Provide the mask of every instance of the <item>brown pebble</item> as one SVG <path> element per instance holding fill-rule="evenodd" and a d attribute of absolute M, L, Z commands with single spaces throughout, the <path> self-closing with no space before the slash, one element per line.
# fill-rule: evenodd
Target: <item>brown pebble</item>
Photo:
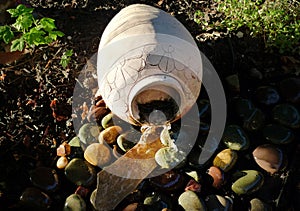
<path fill-rule="evenodd" d="M 100 107 L 92 106 L 90 109 L 89 114 L 88 112 L 87 120 L 90 122 L 94 121 L 101 122 L 102 118 L 110 112 L 110 110 L 108 108 L 104 107 Z"/>
<path fill-rule="evenodd" d="M 122 132 L 122 128 L 119 126 L 111 126 L 100 132 L 99 137 L 99 141 L 101 144 L 104 140 L 107 144 L 112 144 L 116 143 L 117 139 L 117 138 Z"/>
<path fill-rule="evenodd" d="M 213 178 L 213 182 L 212 186 L 216 188 L 220 188 L 223 185 L 224 181 L 224 174 L 220 168 L 213 166 L 212 166 L 208 169 L 207 173 Z"/>
<path fill-rule="evenodd" d="M 86 149 L 84 153 L 84 158 L 91 164 L 95 166 L 102 167 L 107 164 L 108 164 L 111 159 L 111 155 L 109 147 L 104 145 L 105 144 L 97 143 L 92 143 L 94 144 L 90 144 Z"/>
<path fill-rule="evenodd" d="M 67 166 L 68 162 L 68 160 L 65 156 L 61 156 L 63 157 L 60 157 L 57 161 L 56 165 L 58 169 L 63 169 Z"/>
<path fill-rule="evenodd" d="M 272 174 L 273 174 L 279 170 L 282 166 L 283 162 L 283 154 L 281 150 L 270 144 L 264 144 L 266 145 L 261 145 L 256 148 L 252 153 L 255 160 L 258 165 L 263 169 Z"/>

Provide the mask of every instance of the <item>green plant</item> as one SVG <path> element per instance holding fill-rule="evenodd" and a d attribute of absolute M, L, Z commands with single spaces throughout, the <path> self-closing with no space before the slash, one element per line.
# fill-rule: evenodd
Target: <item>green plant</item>
<path fill-rule="evenodd" d="M 68 50 L 64 52 L 61 58 L 60 63 L 63 67 L 64 68 L 66 68 L 68 65 L 71 59 L 71 57 L 73 54 L 73 50 L 71 49 L 72 50 Z"/>
<path fill-rule="evenodd" d="M 215 0 L 218 4 L 217 11 L 223 13 L 222 21 L 218 23 L 213 23 L 209 26 L 218 29 L 226 29 L 230 32 L 240 30 L 243 28 L 247 28 L 251 36 L 256 37 L 263 37 L 267 48 L 277 48 L 281 53 L 289 51 L 293 51 L 299 46 L 300 36 L 300 5 L 298 0 Z M 195 16 L 196 21 L 203 24 L 203 16 L 198 12 Z"/>
<path fill-rule="evenodd" d="M 39 19 L 34 18 L 33 14 L 33 8 L 28 8 L 21 4 L 14 9 L 9 9 L 7 10 L 11 15 L 12 18 L 16 18 L 15 24 L 0 26 L 0 41 L 3 40 L 7 44 L 11 43 L 11 51 L 21 51 L 25 48 L 37 46 L 47 44 L 49 44 L 57 39 L 57 37 L 65 36 L 63 32 L 56 30 L 55 21 L 54 19 L 48 18 L 46 17 Z"/>

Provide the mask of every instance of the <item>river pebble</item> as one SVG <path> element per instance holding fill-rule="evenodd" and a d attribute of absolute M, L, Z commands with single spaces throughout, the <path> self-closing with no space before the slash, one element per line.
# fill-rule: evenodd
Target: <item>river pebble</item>
<path fill-rule="evenodd" d="M 263 135 L 265 139 L 274 144 L 287 144 L 291 143 L 294 139 L 295 137 L 294 132 L 290 129 L 278 124 L 269 124 L 263 128 Z"/>
<path fill-rule="evenodd" d="M 276 106 L 275 106 L 272 111 L 273 113 L 273 119 L 280 124 L 281 124 L 288 127 L 295 128 L 299 128 L 300 126 L 300 116 L 299 112 L 297 108 L 290 104 L 280 104 Z"/>
<path fill-rule="evenodd" d="M 107 146 L 105 144 L 97 143 L 93 143 L 88 146 L 84 152 L 84 157 L 86 161 L 95 166 L 101 167 L 102 168 L 106 165 L 111 161 L 111 149 Z"/>
<path fill-rule="evenodd" d="M 83 150 L 85 150 L 87 147 L 88 146 L 93 143 L 98 143 L 98 137 L 100 133 L 101 128 L 95 124 L 91 123 L 86 123 L 79 129 L 78 136 L 80 140 L 80 144 Z"/>
<path fill-rule="evenodd" d="M 266 144 L 256 147 L 255 149 L 252 154 L 253 154 L 254 159 L 259 166 L 266 171 L 272 174 L 279 171 L 282 168 L 285 161 L 284 156 L 282 150 L 270 144 Z"/>
<path fill-rule="evenodd" d="M 30 172 L 30 179 L 34 186 L 35 186 L 43 190 L 44 191 L 49 191 L 53 192 L 54 191 L 58 188 L 59 184 L 59 181 L 58 176 L 55 170 L 47 167 L 38 167 Z"/>
<path fill-rule="evenodd" d="M 291 78 L 288 78 L 284 80 L 280 83 L 280 91 L 282 95 L 286 100 L 287 101 L 292 103 L 299 104 L 300 102 L 300 79 L 295 77 Z"/>
<path fill-rule="evenodd" d="M 230 125 L 226 127 L 222 138 L 223 143 L 229 148 L 233 150 L 247 150 L 250 144 L 249 139 L 247 135 L 243 129 L 237 125 Z"/>
<path fill-rule="evenodd" d="M 84 200 L 80 195 L 76 194 L 72 194 L 66 198 L 64 206 L 63 211 L 85 211 L 86 209 L 86 204 Z"/>
<path fill-rule="evenodd" d="M 211 194 L 213 195 L 208 195 L 205 199 L 205 203 L 207 207 L 208 210 L 217 211 L 228 211 L 232 210 L 232 201 L 227 198 L 224 197 L 219 195 L 215 195 Z"/>
<path fill-rule="evenodd" d="M 239 195 L 244 194 L 250 194 L 256 191 L 263 185 L 264 179 L 263 174 L 255 170 L 245 170 L 237 173 L 235 173 L 234 177 L 238 177 L 239 178 L 235 181 L 234 182 L 231 187 L 234 192 Z"/>
<path fill-rule="evenodd" d="M 101 143 L 105 141 L 108 144 L 112 144 L 116 143 L 117 139 L 117 138 L 122 132 L 122 128 L 119 126 L 113 126 L 109 127 L 102 131 L 101 132 L 99 135 L 99 142 Z"/>
<path fill-rule="evenodd" d="M 274 88 L 269 86 L 261 86 L 260 88 L 259 86 L 255 92 L 255 97 L 258 103 L 263 105 L 268 106 L 273 105 L 279 102 L 280 98 L 278 91 Z"/>
<path fill-rule="evenodd" d="M 207 174 L 211 176 L 213 179 L 213 181 L 212 186 L 218 189 L 224 184 L 225 180 L 224 174 L 222 170 L 219 168 L 215 166 L 211 166 L 207 171 Z"/>
<path fill-rule="evenodd" d="M 205 211 L 206 209 L 205 205 L 201 199 L 200 201 L 200 199 L 195 192 L 189 190 L 184 192 L 179 196 L 178 201 L 179 205 L 181 205 L 184 210 L 187 211 Z"/>
<path fill-rule="evenodd" d="M 68 164 L 65 169 L 65 174 L 66 176 L 69 180 L 77 185 L 89 186 L 96 181 L 96 172 L 93 166 L 86 161 L 80 158 L 73 158 Z"/>
<path fill-rule="evenodd" d="M 25 189 L 20 198 L 21 203 L 25 205 L 27 207 L 32 209 L 33 210 L 46 210 L 50 208 L 52 203 L 52 201 L 48 195 L 37 188 L 31 187 Z"/>
<path fill-rule="evenodd" d="M 217 154 L 213 161 L 213 165 L 217 167 L 218 167 L 225 172 L 228 172 L 235 164 L 237 160 L 238 156 L 236 152 L 236 151 L 229 149 L 225 149 L 223 150 Z"/>

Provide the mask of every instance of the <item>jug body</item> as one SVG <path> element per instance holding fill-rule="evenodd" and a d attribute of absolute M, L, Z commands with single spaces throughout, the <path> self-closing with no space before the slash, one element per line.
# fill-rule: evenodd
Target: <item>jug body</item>
<path fill-rule="evenodd" d="M 151 122 L 151 112 L 159 110 L 165 115 L 165 120 L 171 122 L 176 120 L 186 113 L 190 109 L 197 99 L 200 92 L 202 73 L 202 62 L 200 52 L 193 38 L 186 28 L 175 18 L 162 10 L 147 5 L 135 4 L 122 9 L 109 23 L 103 33 L 100 42 L 98 51 L 97 68 L 99 91 L 106 103 L 113 113 L 122 119 L 133 124 L 139 125 Z"/>

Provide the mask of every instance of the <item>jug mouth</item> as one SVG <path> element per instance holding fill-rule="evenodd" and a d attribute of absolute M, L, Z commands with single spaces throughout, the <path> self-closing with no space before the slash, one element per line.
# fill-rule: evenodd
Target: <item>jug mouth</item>
<path fill-rule="evenodd" d="M 160 75 L 158 74 L 142 79 L 135 84 L 130 91 L 128 98 L 129 106 L 130 120 L 135 124 L 143 125 L 144 124 L 163 124 L 167 122 L 172 122 L 176 120 L 181 116 L 183 112 L 184 98 L 184 93 L 181 85 L 176 79 L 171 76 L 167 75 Z M 160 113 L 160 120 L 151 118 L 152 112 Z"/>

